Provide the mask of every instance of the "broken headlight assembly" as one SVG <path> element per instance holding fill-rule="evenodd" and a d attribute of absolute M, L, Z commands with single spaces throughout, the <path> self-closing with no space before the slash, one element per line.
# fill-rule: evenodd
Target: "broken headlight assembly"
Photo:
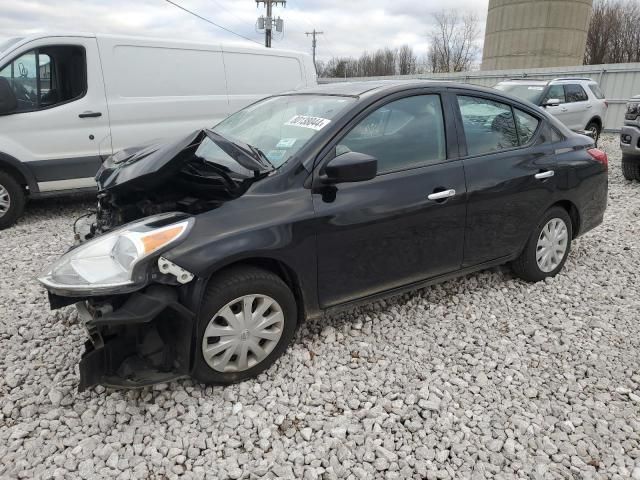
<path fill-rule="evenodd" d="M 59 258 L 38 280 L 49 290 L 64 295 L 76 296 L 80 294 L 97 295 L 128 292 L 144 286 L 149 276 L 151 261 L 185 237 L 193 224 L 193 218 L 179 213 L 169 213 L 146 218 L 141 221 L 131 223 L 86 242 L 71 250 Z"/>

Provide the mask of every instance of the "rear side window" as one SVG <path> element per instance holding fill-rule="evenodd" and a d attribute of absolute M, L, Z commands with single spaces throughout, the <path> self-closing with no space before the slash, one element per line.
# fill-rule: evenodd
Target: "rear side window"
<path fill-rule="evenodd" d="M 543 104 L 551 99 L 558 99 L 560 103 L 566 103 L 565 97 L 565 93 L 563 85 L 551 85 L 544 97 Z"/>
<path fill-rule="evenodd" d="M 366 117 L 342 139 L 336 148 L 337 155 L 352 151 L 368 154 L 378 159 L 378 173 L 387 173 L 441 162 L 446 159 L 446 145 L 443 113 L 439 95 L 418 95 L 394 101 L 379 108 Z"/>
<path fill-rule="evenodd" d="M 539 125 L 539 120 L 535 117 L 527 113 L 516 108 L 514 108 L 515 117 L 516 121 L 520 145 L 523 145 L 529 142 L 533 137 Z"/>
<path fill-rule="evenodd" d="M 587 101 L 588 97 L 581 85 L 575 84 L 564 84 L 565 92 L 566 102 L 570 103 L 573 102 Z"/>
<path fill-rule="evenodd" d="M 87 87 L 86 78 L 86 67 L 85 52 L 82 46 L 55 46 L 43 47 L 24 53 L 5 66 L 0 71 L 0 75 L 8 80 L 14 91 L 17 101 L 17 108 L 13 113 L 27 112 L 51 107 L 72 101 L 84 96 Z"/>
<path fill-rule="evenodd" d="M 589 84 L 588 86 L 596 98 L 600 99 L 604 99 L 605 97 L 602 91 L 598 85 L 596 84 Z"/>
<path fill-rule="evenodd" d="M 468 155 L 479 155 L 517 147 L 519 143 L 514 116 L 510 105 L 483 98 L 467 96 L 457 96 L 462 119 L 467 146 Z"/>

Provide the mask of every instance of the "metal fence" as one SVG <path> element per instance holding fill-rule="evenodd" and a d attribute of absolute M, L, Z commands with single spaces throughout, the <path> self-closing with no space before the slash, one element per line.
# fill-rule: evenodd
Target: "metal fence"
<path fill-rule="evenodd" d="M 610 131 L 617 131 L 623 125 L 626 101 L 633 95 L 640 95 L 640 63 L 587 65 L 585 66 L 523 69 L 434 74 L 399 75 L 395 76 L 351 78 L 320 78 L 318 83 L 329 83 L 351 81 L 394 79 L 426 79 L 451 81 L 474 84 L 491 87 L 500 81 L 512 78 L 523 78 L 550 79 L 569 76 L 589 77 L 597 81 L 603 91 L 608 102 L 609 106 L 604 122 L 604 129 Z"/>

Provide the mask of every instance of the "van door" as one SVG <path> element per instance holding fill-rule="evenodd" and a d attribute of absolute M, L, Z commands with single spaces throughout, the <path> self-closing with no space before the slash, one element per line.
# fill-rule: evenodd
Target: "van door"
<path fill-rule="evenodd" d="M 77 37 L 57 37 L 40 39 L 26 45 L 8 61 L 0 65 L 0 75 L 8 79 L 16 95 L 17 107 L 12 111 L 0 117 L 0 142 L 3 152 L 25 163 L 34 175 L 40 192 L 74 189 L 95 186 L 94 177 L 101 163 L 101 158 L 112 153 L 110 139 L 109 120 L 100 65 L 95 38 Z"/>

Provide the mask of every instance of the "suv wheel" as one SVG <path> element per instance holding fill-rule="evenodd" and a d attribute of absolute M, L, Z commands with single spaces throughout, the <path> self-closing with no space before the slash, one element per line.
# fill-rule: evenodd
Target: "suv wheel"
<path fill-rule="evenodd" d="M 297 323 L 297 306 L 293 293 L 280 277 L 268 271 L 249 266 L 230 268 L 213 279 L 206 292 L 198 321 L 196 344 L 197 349 L 193 374 L 193 378 L 208 384 L 226 385 L 254 377 L 271 366 L 285 351 L 293 338 Z"/>
<path fill-rule="evenodd" d="M 622 154 L 622 170 L 624 178 L 628 180 L 640 180 L 640 158 L 627 154 Z"/>
<path fill-rule="evenodd" d="M 543 217 L 532 233 L 522 253 L 512 264 L 512 269 L 516 275 L 526 281 L 535 282 L 557 275 L 564 265 L 571 247 L 572 233 L 572 224 L 569 215 L 565 209 L 558 207 L 552 207 Z"/>
<path fill-rule="evenodd" d="M 597 147 L 597 142 L 598 142 L 601 131 L 601 127 L 600 126 L 597 122 L 593 121 L 587 125 L 586 130 L 590 132 L 593 138 L 596 145 Z"/>
<path fill-rule="evenodd" d="M 24 191 L 22 187 L 13 176 L 6 172 L 0 170 L 0 230 L 7 228 L 14 224 L 23 213 L 26 199 Z"/>

